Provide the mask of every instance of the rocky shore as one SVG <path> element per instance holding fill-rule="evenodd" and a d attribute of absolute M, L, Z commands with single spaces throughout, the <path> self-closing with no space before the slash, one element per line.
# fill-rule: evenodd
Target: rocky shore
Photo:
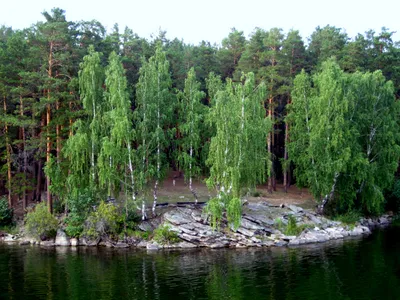
<path fill-rule="evenodd" d="M 390 224 L 392 217 L 388 215 L 373 219 L 362 219 L 354 225 L 346 225 L 340 222 L 327 219 L 310 210 L 306 210 L 294 205 L 272 206 L 265 202 L 257 203 L 246 203 L 243 207 L 243 212 L 241 226 L 236 230 L 228 226 L 227 221 L 222 219 L 220 231 L 213 230 L 201 208 L 191 207 L 175 207 L 167 209 L 157 218 L 140 223 L 139 228 L 144 231 L 151 231 L 161 225 L 168 225 L 169 230 L 175 232 L 179 241 L 161 244 L 157 243 L 154 239 L 146 240 L 138 238 L 130 238 L 118 241 L 113 241 L 107 238 L 94 241 L 89 241 L 83 238 L 69 238 L 62 230 L 58 230 L 55 240 L 39 242 L 20 235 L 3 235 L 0 239 L 5 242 L 18 243 L 22 245 L 37 244 L 48 247 L 57 246 L 102 246 L 120 248 L 126 248 L 130 247 L 154 250 L 165 248 L 230 248 L 295 246 L 314 243 L 322 243 L 330 240 L 341 239 L 348 237 L 370 234 L 372 228 L 378 226 L 386 226 Z M 285 231 L 289 218 L 295 219 L 296 227 L 300 229 L 298 235 L 286 235 Z"/>

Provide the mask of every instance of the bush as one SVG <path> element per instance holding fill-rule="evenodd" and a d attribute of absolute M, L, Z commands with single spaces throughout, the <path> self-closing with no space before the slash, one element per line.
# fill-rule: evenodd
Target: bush
<path fill-rule="evenodd" d="M 359 221 L 361 217 L 361 213 L 357 211 L 349 211 L 346 213 L 341 215 L 337 215 L 334 219 L 348 225 L 355 225 L 355 223 Z"/>
<path fill-rule="evenodd" d="M 223 204 L 221 200 L 217 198 L 211 198 L 207 203 L 204 209 L 204 210 L 207 215 L 211 217 L 210 223 L 212 228 L 215 230 L 219 230 L 219 229 L 223 214 Z"/>
<path fill-rule="evenodd" d="M 55 237 L 57 229 L 58 223 L 57 219 L 49 212 L 47 207 L 45 203 L 41 202 L 31 211 L 29 211 L 25 217 L 25 229 L 27 234 L 33 237 L 38 239 L 43 240 L 50 238 Z"/>
<path fill-rule="evenodd" d="M 288 220 L 287 224 L 283 224 L 285 223 L 279 218 L 275 219 L 275 224 L 276 228 L 286 235 L 299 235 L 304 229 L 314 227 L 314 225 L 303 224 L 299 226 L 294 216 L 290 215 L 288 218 Z"/>
<path fill-rule="evenodd" d="M 79 237 L 82 233 L 84 229 L 84 224 L 87 217 L 89 213 L 89 210 L 92 206 L 94 202 L 94 198 L 92 194 L 89 190 L 85 189 L 85 190 L 76 192 L 76 195 L 68 197 L 67 200 L 68 208 L 69 212 L 66 218 L 65 222 L 66 226 L 65 230 L 68 236 L 73 237 Z"/>
<path fill-rule="evenodd" d="M 294 216 L 290 215 L 288 219 L 288 223 L 286 227 L 285 234 L 286 235 L 298 235 L 300 232 L 301 234 L 302 228 L 297 227 L 297 222 Z"/>
<path fill-rule="evenodd" d="M 3 198 L 0 198 L 0 226 L 7 226 L 12 224 L 13 211 L 12 208 L 9 208 L 7 199 L 5 197 L 1 197 Z"/>
<path fill-rule="evenodd" d="M 154 240 L 158 243 L 162 245 L 167 244 L 175 243 L 179 242 L 179 238 L 176 232 L 172 231 L 170 226 L 166 224 L 159 226 L 158 228 L 154 230 Z"/>
<path fill-rule="evenodd" d="M 242 207 L 241 200 L 238 198 L 234 198 L 229 201 L 229 202 L 227 206 L 227 217 L 228 221 L 234 228 L 236 230 L 240 227 L 241 221 L 241 211 Z"/>
<path fill-rule="evenodd" d="M 109 235 L 113 238 L 118 237 L 118 235 L 121 231 L 121 226 L 123 222 L 123 217 L 117 212 L 117 208 L 112 204 L 101 201 L 96 211 L 92 212 L 88 217 L 85 223 L 83 235 L 91 239 L 96 239 L 102 236 Z"/>

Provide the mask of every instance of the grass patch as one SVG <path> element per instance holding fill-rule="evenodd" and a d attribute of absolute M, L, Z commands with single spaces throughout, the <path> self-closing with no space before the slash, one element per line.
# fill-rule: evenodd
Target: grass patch
<path fill-rule="evenodd" d="M 4 232 L 12 235 L 15 235 L 19 233 L 19 228 L 17 226 L 13 225 L 3 225 L 5 226 L 0 226 L 0 232 Z"/>
<path fill-rule="evenodd" d="M 361 216 L 361 215 L 359 212 L 355 211 L 350 211 L 344 214 L 335 216 L 334 219 L 334 220 L 339 221 L 347 225 L 354 226 L 360 220 Z"/>
<path fill-rule="evenodd" d="M 400 227 L 400 215 L 398 215 L 394 217 L 391 224 L 393 226 Z"/>
<path fill-rule="evenodd" d="M 171 227 L 167 224 L 165 224 L 158 227 L 158 228 L 154 230 L 154 239 L 159 245 L 171 244 L 179 242 L 180 240 L 176 232 L 171 230 Z"/>
<path fill-rule="evenodd" d="M 274 222 L 277 229 L 279 230 L 284 234 L 290 236 L 296 236 L 298 235 L 306 229 L 315 227 L 311 224 L 304 224 L 298 225 L 296 220 L 294 216 L 290 215 L 288 219 L 288 221 L 287 225 L 283 222 L 281 218 L 276 218 Z"/>

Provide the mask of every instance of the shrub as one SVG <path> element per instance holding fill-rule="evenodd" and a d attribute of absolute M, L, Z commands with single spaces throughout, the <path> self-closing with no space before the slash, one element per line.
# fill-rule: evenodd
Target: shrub
<path fill-rule="evenodd" d="M 58 223 L 57 219 L 49 212 L 47 207 L 45 203 L 41 202 L 31 211 L 29 211 L 25 217 L 25 227 L 26 233 L 35 238 L 43 240 L 50 238 L 55 237 L 57 229 Z"/>
<path fill-rule="evenodd" d="M 167 224 L 165 224 L 158 227 L 158 228 L 154 230 L 154 240 L 158 243 L 162 245 L 167 244 L 175 243 L 179 242 L 179 238 L 176 232 L 172 231 L 170 226 Z"/>
<path fill-rule="evenodd" d="M 88 217 L 85 223 L 83 234 L 85 236 L 92 239 L 96 239 L 100 237 L 106 235 L 110 235 L 113 239 L 113 237 L 117 237 L 121 230 L 121 226 L 123 222 L 123 217 L 117 212 L 117 208 L 112 204 L 101 201 L 96 211 L 92 212 Z"/>
<path fill-rule="evenodd" d="M 12 208 L 9 208 L 7 199 L 5 197 L 1 197 L 3 198 L 0 198 L 0 226 L 4 226 L 11 225 L 12 223 L 13 212 Z"/>
<path fill-rule="evenodd" d="M 242 208 L 241 200 L 238 198 L 234 198 L 230 200 L 227 206 L 227 218 L 229 223 L 233 225 L 233 226 L 236 231 L 239 227 L 241 223 L 241 206 Z"/>
<path fill-rule="evenodd" d="M 219 230 L 220 224 L 223 214 L 223 203 L 217 198 L 211 198 L 207 203 L 204 209 L 205 213 L 209 216 L 211 217 L 210 223 L 212 228 L 215 230 Z"/>
<path fill-rule="evenodd" d="M 296 220 L 294 216 L 290 215 L 288 219 L 288 223 L 286 227 L 285 234 L 288 235 L 297 235 L 303 230 L 297 226 L 297 224 Z"/>
<path fill-rule="evenodd" d="M 355 225 L 355 223 L 359 221 L 361 216 L 360 212 L 356 211 L 349 211 L 346 213 L 341 215 L 337 215 L 334 219 L 348 225 Z"/>
<path fill-rule="evenodd" d="M 89 210 L 92 206 L 94 202 L 94 198 L 92 194 L 89 190 L 85 189 L 84 191 L 78 191 L 73 195 L 67 198 L 68 208 L 69 212 L 65 220 L 66 227 L 65 229 L 68 236 L 73 237 L 79 237 L 82 233 L 84 229 L 84 224 L 87 217 L 89 213 Z"/>
<path fill-rule="evenodd" d="M 288 218 L 288 220 L 287 224 L 283 224 L 285 223 L 279 218 L 275 219 L 275 225 L 280 231 L 286 235 L 299 235 L 304 229 L 314 227 L 314 225 L 309 224 L 311 225 L 306 224 L 298 225 L 296 220 L 294 216 L 290 215 Z"/>

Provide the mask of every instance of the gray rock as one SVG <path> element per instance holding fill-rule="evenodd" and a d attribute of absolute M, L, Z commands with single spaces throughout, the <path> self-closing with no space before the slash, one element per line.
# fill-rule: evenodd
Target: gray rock
<path fill-rule="evenodd" d="M 140 241 L 136 246 L 136 247 L 141 248 L 147 248 L 147 246 L 148 242 L 143 240 L 144 241 Z"/>
<path fill-rule="evenodd" d="M 70 239 L 69 239 L 64 231 L 58 228 L 56 237 L 55 242 L 55 244 L 58 246 L 70 246 L 71 244 Z"/>
<path fill-rule="evenodd" d="M 147 250 L 159 250 L 159 245 L 154 243 L 148 243 L 146 247 Z"/>
<path fill-rule="evenodd" d="M 290 205 L 285 206 L 296 214 L 298 214 L 302 212 L 303 212 L 303 208 L 293 205 L 290 204 Z"/>
<path fill-rule="evenodd" d="M 78 238 L 71 238 L 70 241 L 70 245 L 75 247 L 79 245 L 79 241 Z"/>
<path fill-rule="evenodd" d="M 117 242 L 114 246 L 114 247 L 119 248 L 128 248 L 129 246 L 127 243 L 123 242 Z"/>
<path fill-rule="evenodd" d="M 176 210 L 172 210 L 165 213 L 164 215 L 164 219 L 172 224 L 176 225 L 180 225 L 185 224 L 192 222 L 191 218 L 187 215 L 180 212 L 182 211 L 177 209 Z"/>
<path fill-rule="evenodd" d="M 179 242 L 177 245 L 176 243 L 177 247 L 182 248 L 197 248 L 198 246 L 194 244 L 189 242 L 183 241 L 184 242 Z"/>
<path fill-rule="evenodd" d="M 242 218 L 241 224 L 241 228 L 242 227 L 249 230 L 263 230 L 263 227 L 252 221 L 246 218 Z"/>
<path fill-rule="evenodd" d="M 208 247 L 214 249 L 219 248 L 223 248 L 227 247 L 226 244 L 220 242 L 216 242 L 211 244 L 205 245 Z"/>
<path fill-rule="evenodd" d="M 242 227 L 240 227 L 237 229 L 237 233 L 238 232 L 248 237 L 253 237 L 255 235 L 254 232 L 249 230 Z"/>
<path fill-rule="evenodd" d="M 24 240 L 20 242 L 19 245 L 23 246 L 24 245 L 29 245 L 30 243 L 30 241 L 28 240 Z"/>
<path fill-rule="evenodd" d="M 57 245 L 53 242 L 55 241 L 41 241 L 40 244 L 40 246 L 49 247 L 53 247 Z"/>
<path fill-rule="evenodd" d="M 199 237 L 197 236 L 190 235 L 185 233 L 180 233 L 182 234 L 178 234 L 178 237 L 187 242 L 194 243 L 199 243 L 200 241 Z"/>
<path fill-rule="evenodd" d="M 378 221 L 381 225 L 388 225 L 390 223 L 387 217 L 385 216 L 383 216 L 379 218 Z"/>
<path fill-rule="evenodd" d="M 150 222 L 146 221 L 141 221 L 143 222 L 140 222 L 138 226 L 140 230 L 145 231 L 145 232 L 148 231 L 152 231 L 153 229 L 153 227 Z"/>
<path fill-rule="evenodd" d="M 278 247 L 280 247 L 288 245 L 288 242 L 281 240 L 279 240 L 275 242 L 274 245 Z"/>
<path fill-rule="evenodd" d="M 17 237 L 13 235 L 8 234 L 4 237 L 3 241 L 6 242 L 18 242 L 18 241 Z"/>
<path fill-rule="evenodd" d="M 312 222 L 317 225 L 323 224 L 322 223 L 321 219 L 317 217 L 310 213 L 306 213 L 306 217 Z"/>
<path fill-rule="evenodd" d="M 285 236 L 281 237 L 281 239 L 288 242 L 292 240 L 296 239 L 296 236 L 289 236 L 283 235 Z"/>

